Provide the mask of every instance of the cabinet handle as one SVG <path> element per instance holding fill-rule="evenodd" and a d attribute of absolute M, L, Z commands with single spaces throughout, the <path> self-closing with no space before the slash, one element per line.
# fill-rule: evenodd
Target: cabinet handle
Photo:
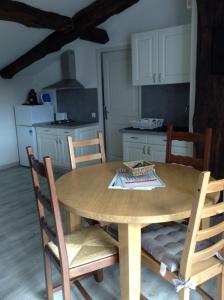
<path fill-rule="evenodd" d="M 64 131 L 65 134 L 72 134 L 68 131 Z"/>
<path fill-rule="evenodd" d="M 162 80 L 162 75 L 163 74 L 159 73 L 159 81 L 161 84 Z"/>
<path fill-rule="evenodd" d="M 148 146 L 147 150 L 147 154 L 150 155 L 151 155 L 151 150 L 149 146 Z"/>
<path fill-rule="evenodd" d="M 145 156 L 146 153 L 146 146 L 145 144 L 142 151 Z"/>
<path fill-rule="evenodd" d="M 130 139 L 138 139 L 138 137 L 130 137 Z"/>
<path fill-rule="evenodd" d="M 56 137 L 56 144 L 58 144 L 58 137 Z"/>
<path fill-rule="evenodd" d="M 62 142 L 60 138 L 59 139 L 59 144 L 62 144 Z"/>
<path fill-rule="evenodd" d="M 44 132 L 49 132 L 49 130 L 45 129 Z"/>
<path fill-rule="evenodd" d="M 155 84 L 156 80 L 156 74 L 154 72 L 153 77 L 153 81 Z"/>

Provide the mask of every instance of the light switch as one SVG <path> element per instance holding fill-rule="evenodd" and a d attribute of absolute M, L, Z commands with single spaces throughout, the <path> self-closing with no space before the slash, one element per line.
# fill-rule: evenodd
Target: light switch
<path fill-rule="evenodd" d="M 96 113 L 94 112 L 92 112 L 91 115 L 92 118 L 96 118 Z"/>

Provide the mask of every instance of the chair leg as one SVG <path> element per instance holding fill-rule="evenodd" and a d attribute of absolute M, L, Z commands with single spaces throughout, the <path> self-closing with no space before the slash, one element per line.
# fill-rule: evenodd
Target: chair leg
<path fill-rule="evenodd" d="M 103 280 L 103 269 L 99 270 L 94 273 L 94 277 L 96 282 L 102 282 Z"/>
<path fill-rule="evenodd" d="M 190 289 L 188 288 L 183 288 L 179 293 L 179 298 L 177 299 L 182 300 L 190 300 Z"/>
<path fill-rule="evenodd" d="M 47 293 L 47 299 L 49 300 L 53 300 L 53 289 L 52 278 L 51 263 L 50 258 L 45 252 L 44 254 L 45 270 L 45 277 Z"/>
<path fill-rule="evenodd" d="M 222 272 L 221 274 L 217 276 L 217 300 L 224 300 L 224 267 L 222 268 Z"/>
<path fill-rule="evenodd" d="M 71 300 L 71 291 L 70 280 L 68 275 L 66 271 L 64 274 L 62 270 L 62 288 L 63 296 L 63 300 Z"/>

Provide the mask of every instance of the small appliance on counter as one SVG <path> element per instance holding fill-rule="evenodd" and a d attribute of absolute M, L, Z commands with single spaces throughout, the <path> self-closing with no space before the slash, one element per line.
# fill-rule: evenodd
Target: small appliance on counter
<path fill-rule="evenodd" d="M 163 126 L 164 120 L 165 119 L 151 118 L 144 118 L 140 119 L 131 121 L 130 122 L 133 128 L 142 129 L 153 129 L 158 128 Z"/>
<path fill-rule="evenodd" d="M 46 122 L 50 122 L 54 120 L 54 114 L 52 105 L 19 105 L 15 107 L 15 116 L 17 132 L 17 136 L 19 153 L 20 164 L 24 166 L 29 166 L 26 150 L 26 146 L 32 146 L 35 156 L 38 157 L 37 145 L 36 136 L 36 132 L 35 127 L 33 127 L 34 124 Z"/>
<path fill-rule="evenodd" d="M 55 120 L 58 121 L 68 120 L 68 116 L 67 112 L 56 112 L 55 116 Z"/>

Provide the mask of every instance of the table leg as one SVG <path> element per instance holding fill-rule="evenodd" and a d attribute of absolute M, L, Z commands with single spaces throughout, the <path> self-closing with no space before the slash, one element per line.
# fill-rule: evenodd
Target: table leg
<path fill-rule="evenodd" d="M 121 300 L 140 300 L 141 272 L 141 224 L 118 224 L 119 236 L 119 251 L 120 273 L 121 295 Z"/>
<path fill-rule="evenodd" d="M 81 217 L 77 215 L 66 210 L 64 210 L 65 212 L 65 228 L 66 234 L 70 233 L 76 229 L 78 229 L 80 227 L 81 221 Z"/>

